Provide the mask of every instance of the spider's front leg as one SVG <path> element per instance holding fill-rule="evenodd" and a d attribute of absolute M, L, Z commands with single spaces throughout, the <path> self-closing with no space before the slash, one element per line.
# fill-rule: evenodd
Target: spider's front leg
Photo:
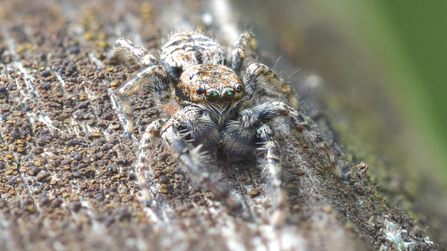
<path fill-rule="evenodd" d="M 115 43 L 115 48 L 114 46 L 115 52 L 116 54 L 120 54 L 124 57 L 132 57 L 136 59 L 139 63 L 141 63 L 146 66 L 149 66 L 157 64 L 156 58 L 145 49 L 139 46 L 134 45 L 130 40 L 123 38 L 119 38 Z"/>
<path fill-rule="evenodd" d="M 134 127 L 133 123 L 134 118 L 131 106 L 128 99 L 129 96 L 137 92 L 142 88 L 143 84 L 148 83 L 152 84 L 151 89 L 155 91 L 155 97 L 161 104 L 166 103 L 170 100 L 171 88 L 169 82 L 167 70 L 162 66 L 158 64 L 156 58 L 145 49 L 135 45 L 130 41 L 121 37 L 115 43 L 115 50 L 117 54 L 121 54 L 127 57 L 129 56 L 135 58 L 140 63 L 148 67 L 140 72 L 132 79 L 122 86 L 118 91 L 126 119 L 126 134 L 132 134 Z"/>
<path fill-rule="evenodd" d="M 151 205 L 152 197 L 149 190 L 144 172 L 144 168 L 145 166 L 149 167 L 149 171 L 152 171 L 148 164 L 147 157 L 152 155 L 151 150 L 156 140 L 160 138 L 160 131 L 162 127 L 166 120 L 167 119 L 159 119 L 154 121 L 146 127 L 145 132 L 142 137 L 139 144 L 139 149 L 138 162 L 136 168 L 136 173 L 138 182 L 141 188 L 142 197 L 145 205 L 149 206 Z"/>
<path fill-rule="evenodd" d="M 201 113 L 203 112 L 197 107 L 186 107 L 181 111 L 174 115 L 162 128 L 161 135 L 167 145 L 176 156 L 180 164 L 186 171 L 194 182 L 205 187 L 218 197 L 222 198 L 229 208 L 234 211 L 239 211 L 243 208 L 241 202 L 236 199 L 225 189 L 219 185 L 217 181 L 213 180 L 210 176 L 204 169 L 204 165 L 206 158 L 205 153 L 201 151 L 202 146 L 211 147 L 218 138 L 218 134 L 217 127 L 209 116 Z M 196 145 L 194 149 L 190 149 L 191 144 Z"/>
<path fill-rule="evenodd" d="M 298 101 L 289 85 L 281 78 L 276 74 L 268 67 L 264 64 L 254 63 L 247 68 L 246 73 L 244 77 L 244 81 L 246 92 L 250 99 L 252 98 L 256 90 L 261 89 L 268 95 L 279 95 L 287 99 L 289 103 L 292 107 L 297 108 L 298 106 Z"/>
<path fill-rule="evenodd" d="M 244 60 L 246 55 L 245 53 L 246 47 L 249 41 L 254 38 L 254 34 L 251 32 L 246 32 L 242 34 L 241 35 L 235 43 L 234 48 L 231 53 L 232 61 L 231 67 L 236 73 L 240 73 L 242 67 L 243 61 Z"/>
<path fill-rule="evenodd" d="M 241 112 L 240 116 L 241 125 L 246 128 L 251 127 L 255 123 L 266 123 L 272 120 L 277 117 L 282 116 L 289 117 L 297 130 L 297 131 L 301 133 L 307 142 L 311 144 L 314 148 L 320 151 L 324 152 L 330 163 L 336 169 L 336 161 L 334 156 L 326 143 L 316 131 L 314 131 L 308 123 L 308 119 L 305 118 L 302 113 L 298 112 L 298 111 L 282 102 L 269 102 L 256 106 L 251 109 L 246 109 Z"/>
<path fill-rule="evenodd" d="M 257 131 L 258 144 L 260 145 L 257 150 L 261 153 L 259 160 L 263 176 L 269 186 L 273 197 L 272 200 L 273 204 L 277 210 L 272 218 L 272 222 L 277 226 L 282 225 L 284 216 L 283 216 L 287 198 L 286 190 L 283 187 L 283 179 L 280 150 L 278 144 L 275 140 L 271 129 L 267 124 L 262 124 L 260 128 Z"/>
<path fill-rule="evenodd" d="M 126 133 L 133 133 L 134 126 L 133 122 L 134 118 L 131 106 L 129 100 L 128 101 L 129 96 L 137 92 L 142 88 L 143 84 L 148 83 L 152 84 L 151 89 L 155 91 L 155 99 L 161 103 L 165 103 L 169 101 L 171 93 L 171 88 L 169 83 L 168 74 L 166 70 L 163 66 L 157 65 L 153 65 L 136 74 L 136 76 L 121 87 L 118 92 L 120 97 L 120 100 L 123 106 L 124 114 L 127 119 L 126 129 Z"/>
<path fill-rule="evenodd" d="M 283 180 L 280 151 L 279 146 L 273 136 L 273 132 L 267 124 L 260 123 L 256 121 L 251 121 L 248 123 L 243 120 L 254 118 L 246 115 L 236 120 L 229 122 L 223 133 L 223 141 L 225 152 L 234 160 L 242 160 L 255 153 L 257 159 L 259 163 L 259 167 L 262 171 L 261 175 L 267 184 L 268 192 L 267 194 L 271 201 L 275 209 L 275 214 L 279 217 L 274 217 L 272 222 L 277 225 L 281 225 L 283 216 L 283 210 L 286 200 L 286 194 L 282 187 Z M 246 113 L 252 110 L 246 109 Z"/>
<path fill-rule="evenodd" d="M 251 64 L 248 68 L 244 77 L 244 81 L 246 94 L 250 100 L 253 96 L 258 88 L 270 89 L 269 85 L 273 85 L 287 95 L 289 101 L 292 106 L 290 106 L 282 102 L 269 102 L 258 105 L 251 109 L 242 110 L 239 121 L 242 121 L 243 128 L 250 128 L 254 122 L 267 122 L 279 116 L 287 116 L 291 119 L 295 127 L 313 147 L 324 152 L 328 159 L 331 165 L 335 168 L 336 164 L 335 158 L 328 146 L 318 133 L 313 130 L 309 125 L 306 118 L 298 111 L 292 107 L 297 107 L 297 101 L 287 83 L 280 78 L 268 67 L 262 64 Z M 263 82 L 263 86 L 260 86 L 259 82 Z"/>
<path fill-rule="evenodd" d="M 282 201 L 281 196 L 278 197 L 277 195 L 281 194 L 281 189 L 283 177 L 282 174 L 282 168 L 280 162 L 281 157 L 278 143 L 274 140 L 273 135 L 271 128 L 267 125 L 263 124 L 256 131 L 256 135 L 258 144 L 261 145 L 256 149 L 260 152 L 260 156 L 264 158 L 259 160 L 262 168 L 263 174 L 267 179 L 273 193 L 277 196 L 276 199 L 280 199 L 276 204 L 281 206 Z"/>

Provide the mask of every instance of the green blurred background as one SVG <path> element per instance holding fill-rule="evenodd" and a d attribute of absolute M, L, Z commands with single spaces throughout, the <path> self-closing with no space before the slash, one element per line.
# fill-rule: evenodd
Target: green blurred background
<path fill-rule="evenodd" d="M 397 98 L 397 104 L 407 120 L 414 125 L 413 129 L 421 139 L 423 145 L 421 151 L 428 151 L 436 166 L 429 167 L 443 182 L 447 183 L 447 89 L 446 81 L 447 77 L 447 1 L 405 1 L 401 0 L 359 1 L 346 0 L 329 3 L 320 1 L 319 4 L 327 5 L 335 20 L 339 20 L 341 24 L 359 35 L 353 38 L 365 46 L 365 52 L 375 54 L 375 60 L 379 60 L 385 68 L 384 73 L 394 80 L 387 82 L 386 90 L 393 96 Z"/>
<path fill-rule="evenodd" d="M 274 62 L 281 57 L 276 66 L 286 78 L 298 69 L 291 81 L 301 75 L 316 74 L 323 79 L 319 93 L 309 95 L 298 93 L 307 105 L 316 97 L 323 99 L 326 106 L 322 112 L 328 116 L 344 147 L 344 151 L 355 164 L 364 161 L 370 166 L 369 177 L 380 186 L 379 190 L 389 197 L 392 204 L 407 211 L 419 221 L 422 227 L 430 226 L 428 232 L 431 238 L 440 243 L 442 248 L 447 248 L 447 129 L 447 87 L 444 82 L 447 77 L 447 30 L 447 1 L 429 1 L 377 0 L 373 1 L 341 0 L 334 1 L 320 0 L 307 1 L 287 0 L 276 1 L 264 0 L 248 0 L 244 1 L 233 1 L 247 26 L 255 31 L 261 51 Z"/>
<path fill-rule="evenodd" d="M 411 82 L 396 82 L 395 91 L 409 89 L 409 91 L 403 91 L 402 98 L 405 103 L 404 108 L 409 103 L 406 113 L 412 114 L 410 119 L 422 130 L 421 136 L 428 138 L 429 143 L 433 144 L 433 158 L 437 158 L 436 172 L 440 175 L 443 181 L 447 184 L 447 164 L 446 160 L 447 154 L 447 75 L 447 1 L 389 1 L 383 0 L 376 2 L 378 18 L 384 17 L 383 26 L 387 25 L 388 34 L 378 34 L 382 36 L 390 36 L 396 47 L 400 47 L 393 57 L 406 59 L 398 69 L 398 73 L 407 75 Z"/>

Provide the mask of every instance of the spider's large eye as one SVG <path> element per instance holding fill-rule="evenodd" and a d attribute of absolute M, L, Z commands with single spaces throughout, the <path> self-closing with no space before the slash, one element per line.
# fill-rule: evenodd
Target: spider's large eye
<path fill-rule="evenodd" d="M 212 89 L 208 91 L 207 91 L 206 95 L 206 99 L 211 102 L 216 102 L 219 98 L 219 94 L 217 90 L 213 89 Z"/>
<path fill-rule="evenodd" d="M 232 100 L 234 96 L 234 92 L 230 89 L 225 89 L 222 95 L 222 97 L 224 101 L 228 101 Z"/>

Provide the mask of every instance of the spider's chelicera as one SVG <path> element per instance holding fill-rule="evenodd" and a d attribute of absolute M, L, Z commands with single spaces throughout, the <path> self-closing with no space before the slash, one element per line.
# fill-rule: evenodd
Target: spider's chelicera
<path fill-rule="evenodd" d="M 335 167 L 335 159 L 326 143 L 308 124 L 306 117 L 289 105 L 281 101 L 255 102 L 259 79 L 266 80 L 266 84 L 281 91 L 287 84 L 263 64 L 251 64 L 242 74 L 241 70 L 245 56 L 245 48 L 254 35 L 250 32 L 243 33 L 236 42 L 231 55 L 231 64 L 226 66 L 226 54 L 224 48 L 211 39 L 199 33 L 189 31 L 176 33 L 163 47 L 158 59 L 143 48 L 136 46 L 128 40 L 121 38 L 116 41 L 115 48 L 135 58 L 147 67 L 118 90 L 121 98 L 127 123 L 126 127 L 127 133 L 133 133 L 133 114 L 127 97 L 136 92 L 146 83 L 154 89 L 154 96 L 161 111 L 171 116 L 164 119 L 160 118 L 148 125 L 140 142 L 139 162 L 136 168 L 137 177 L 142 189 L 143 198 L 147 204 L 152 200 L 144 175 L 144 159 L 154 141 L 161 138 L 176 157 L 180 164 L 195 182 L 206 187 L 219 197 L 232 209 L 239 209 L 243 206 L 222 186 L 215 182 L 205 170 L 203 159 L 205 152 L 212 153 L 216 145 L 221 145 L 225 153 L 232 159 L 243 159 L 250 155 L 259 159 L 260 167 L 274 196 L 276 206 L 284 205 L 285 196 L 281 189 L 282 181 L 280 148 L 268 123 L 279 116 L 288 117 L 293 125 L 313 147 L 325 153 L 331 165 Z"/>

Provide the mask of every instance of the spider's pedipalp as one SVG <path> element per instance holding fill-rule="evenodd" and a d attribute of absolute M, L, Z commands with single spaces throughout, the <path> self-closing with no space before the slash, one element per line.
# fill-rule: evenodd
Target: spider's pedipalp
<path fill-rule="evenodd" d="M 175 121 L 170 120 L 163 128 L 161 133 L 163 138 L 167 145 L 176 156 L 181 165 L 183 166 L 189 175 L 196 183 L 204 186 L 207 188 L 217 196 L 223 199 L 229 208 L 235 211 L 240 211 L 243 207 L 240 201 L 236 199 L 225 189 L 219 185 L 216 181 L 212 180 L 209 174 L 203 170 L 201 159 L 197 157 L 198 155 L 195 150 L 190 150 L 185 140 L 181 137 L 179 132 L 175 125 Z"/>
<path fill-rule="evenodd" d="M 130 40 L 123 38 L 119 38 L 115 43 L 115 49 L 116 53 L 121 55 L 124 57 L 130 57 L 134 58 L 140 63 L 146 66 L 149 66 L 157 64 L 156 58 L 145 49 L 139 46 L 134 45 Z"/>
<path fill-rule="evenodd" d="M 243 60 L 244 60 L 246 55 L 245 54 L 246 47 L 249 41 L 254 38 L 254 34 L 251 32 L 246 32 L 242 34 L 241 35 L 235 43 L 231 55 L 232 58 L 231 67 L 236 73 L 240 73 L 243 64 Z"/>
<path fill-rule="evenodd" d="M 220 139 L 220 134 L 218 128 L 216 124 L 213 120 L 209 113 L 203 113 L 203 110 L 198 107 L 190 106 L 186 106 L 182 111 L 177 113 L 172 116 L 173 119 L 181 130 L 180 130 L 180 135 L 184 139 L 189 141 L 195 146 L 203 145 L 203 148 L 208 151 L 212 152 L 214 148 L 218 143 Z"/>

